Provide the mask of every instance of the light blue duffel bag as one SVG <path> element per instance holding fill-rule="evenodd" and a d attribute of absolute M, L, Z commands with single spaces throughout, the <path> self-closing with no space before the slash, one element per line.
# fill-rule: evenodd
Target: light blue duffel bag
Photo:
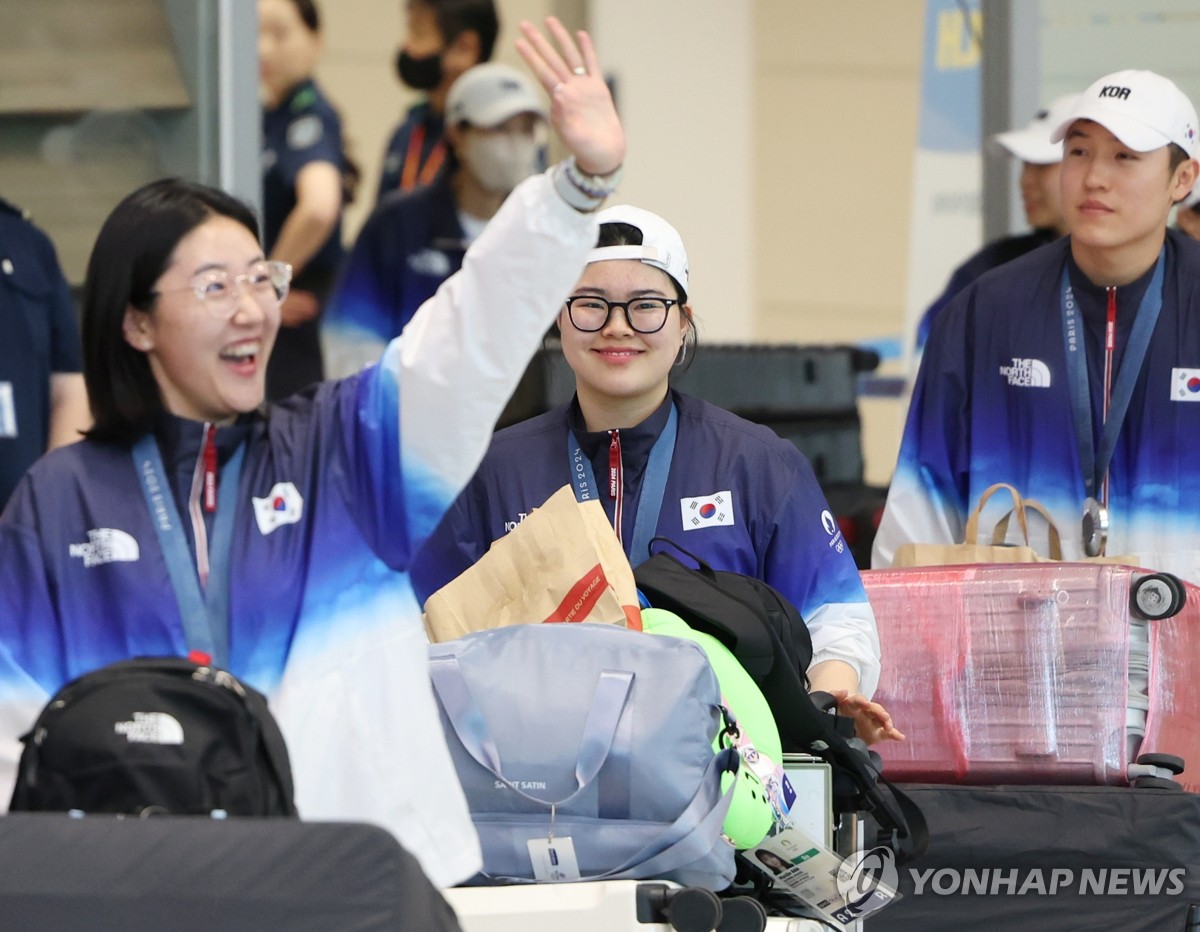
<path fill-rule="evenodd" d="M 544 857 L 547 838 L 561 854 L 562 840 L 569 837 L 574 859 L 565 870 L 540 871 L 542 880 L 572 879 L 574 863 L 582 880 L 659 878 L 717 890 L 727 887 L 735 874 L 734 849 L 720 834 L 732 793 L 721 794 L 721 774 L 737 770 L 736 751 L 714 751 L 714 739 L 723 722 L 719 685 L 703 650 L 691 641 L 649 635 L 609 625 L 578 623 L 520 625 L 480 632 L 430 647 L 431 676 L 448 744 L 482 843 L 484 868 L 476 883 L 535 880 L 534 859 Z"/>

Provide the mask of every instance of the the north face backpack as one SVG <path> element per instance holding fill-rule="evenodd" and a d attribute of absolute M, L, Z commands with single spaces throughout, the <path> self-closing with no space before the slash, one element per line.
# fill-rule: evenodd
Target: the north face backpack
<path fill-rule="evenodd" d="M 178 657 L 145 657 L 118 662 L 81 676 L 62 687 L 41 712 L 31 731 L 21 738 L 24 746 L 9 810 L 117 813 L 209 814 L 217 811 L 234 816 L 296 816 L 288 750 L 263 695 L 224 670 Z"/>

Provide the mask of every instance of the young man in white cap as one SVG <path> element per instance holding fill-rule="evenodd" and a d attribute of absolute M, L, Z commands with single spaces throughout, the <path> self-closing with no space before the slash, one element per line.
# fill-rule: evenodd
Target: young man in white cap
<path fill-rule="evenodd" d="M 1057 97 L 1049 107 L 1041 110 L 1023 127 L 997 134 L 991 139 L 997 148 L 1021 161 L 1020 187 L 1025 215 L 1032 232 L 1003 237 L 987 244 L 954 270 L 944 291 L 927 309 L 918 325 L 916 337 L 917 349 L 924 347 L 934 320 L 958 293 L 983 273 L 1067 234 L 1059 193 L 1062 145 L 1051 141 L 1051 133 L 1070 112 L 1078 98 L 1077 93 Z"/>
<path fill-rule="evenodd" d="M 1051 136 L 1065 145 L 1060 192 L 1070 236 L 985 275 L 962 293 L 935 323 L 917 380 L 898 463 L 873 555 L 874 566 L 887 566 L 902 542 L 960 542 L 967 514 L 988 484 L 1006 482 L 1045 505 L 1059 528 L 1066 559 L 1099 554 L 1132 555 L 1139 563 L 1200 581 L 1200 403 L 1200 346 L 1200 245 L 1166 225 L 1172 206 L 1188 194 L 1197 178 L 1197 117 L 1193 105 L 1170 80 L 1148 71 L 1124 71 L 1106 76 L 1089 87 Z M 991 526 L 1004 505 L 984 515 L 983 526 Z"/>
<path fill-rule="evenodd" d="M 451 87 L 445 103 L 445 136 L 452 153 L 440 175 L 428 186 L 390 195 L 371 213 L 341 268 L 337 284 L 327 303 L 321 334 L 327 376 L 347 376 L 376 360 L 424 301 L 431 297 L 442 282 L 460 268 L 466 248 L 476 238 L 518 182 L 539 170 L 544 149 L 547 111 L 543 95 L 525 74 L 501 63 L 484 63 L 467 70 Z"/>
<path fill-rule="evenodd" d="M 688 295 L 688 260 L 680 234 L 659 215 L 622 205 L 599 212 L 600 233 L 585 270 L 557 317 L 564 355 L 575 375 L 576 397 L 555 409 L 498 432 L 479 470 L 418 557 L 414 571 L 417 595 L 424 599 L 479 559 L 490 546 L 564 485 L 571 484 L 578 498 L 601 501 L 633 566 L 646 560 L 651 538 L 664 535 L 715 568 L 743 573 L 769 582 L 797 606 L 813 637 L 813 661 L 808 671 L 813 688 L 839 696 L 841 712 L 854 717 L 865 740 L 900 737 L 883 708 L 868 700 L 879 679 L 879 646 L 874 618 L 856 567 L 809 464 L 797 448 L 768 429 L 670 387 L 669 374 L 694 350 L 695 330 Z"/>

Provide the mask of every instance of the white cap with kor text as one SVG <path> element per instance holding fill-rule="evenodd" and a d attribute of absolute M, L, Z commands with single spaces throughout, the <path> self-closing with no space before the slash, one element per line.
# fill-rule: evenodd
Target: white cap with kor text
<path fill-rule="evenodd" d="M 1197 113 L 1190 100 L 1172 81 L 1154 72 L 1142 70 L 1124 70 L 1101 77 L 1081 94 L 1075 107 L 1057 126 L 1051 138 L 1055 143 L 1064 139 L 1071 125 L 1078 120 L 1091 120 L 1104 127 L 1133 151 L 1147 152 L 1175 142 L 1191 157 L 1195 156 L 1197 144 Z"/>
<path fill-rule="evenodd" d="M 688 259 L 681 236 L 675 228 L 661 217 L 647 210 L 627 205 L 617 205 L 605 209 L 596 214 L 599 224 L 612 223 L 623 223 L 634 227 L 642 233 L 642 245 L 619 245 L 594 248 L 589 254 L 587 263 L 624 259 L 635 259 L 660 269 L 669 275 L 679 286 L 686 297 L 688 287 Z"/>

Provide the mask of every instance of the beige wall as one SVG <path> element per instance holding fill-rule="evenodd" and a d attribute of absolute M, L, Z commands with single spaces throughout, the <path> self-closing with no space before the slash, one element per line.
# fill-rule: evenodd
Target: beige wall
<path fill-rule="evenodd" d="M 839 343 L 899 334 L 904 322 L 913 149 L 916 139 L 924 0 L 864 0 L 851 4 L 785 0 L 498 0 L 503 26 L 496 57 L 519 65 L 512 43 L 520 18 L 539 20 L 550 11 L 582 24 L 584 8 L 603 61 L 617 82 L 618 101 L 630 140 L 630 157 L 620 199 L 659 211 L 678 226 L 690 250 L 692 287 L 704 339 L 715 342 Z M 401 0 L 326 0 L 326 49 L 319 76 L 342 112 L 364 175 L 362 197 L 348 217 L 348 236 L 356 231 L 373 198 L 382 150 L 390 130 L 412 99 L 394 77 L 391 64 L 402 26 Z M 864 441 L 869 481 L 883 483 L 889 479 L 899 439 L 901 405 L 893 400 L 863 400 Z"/>

